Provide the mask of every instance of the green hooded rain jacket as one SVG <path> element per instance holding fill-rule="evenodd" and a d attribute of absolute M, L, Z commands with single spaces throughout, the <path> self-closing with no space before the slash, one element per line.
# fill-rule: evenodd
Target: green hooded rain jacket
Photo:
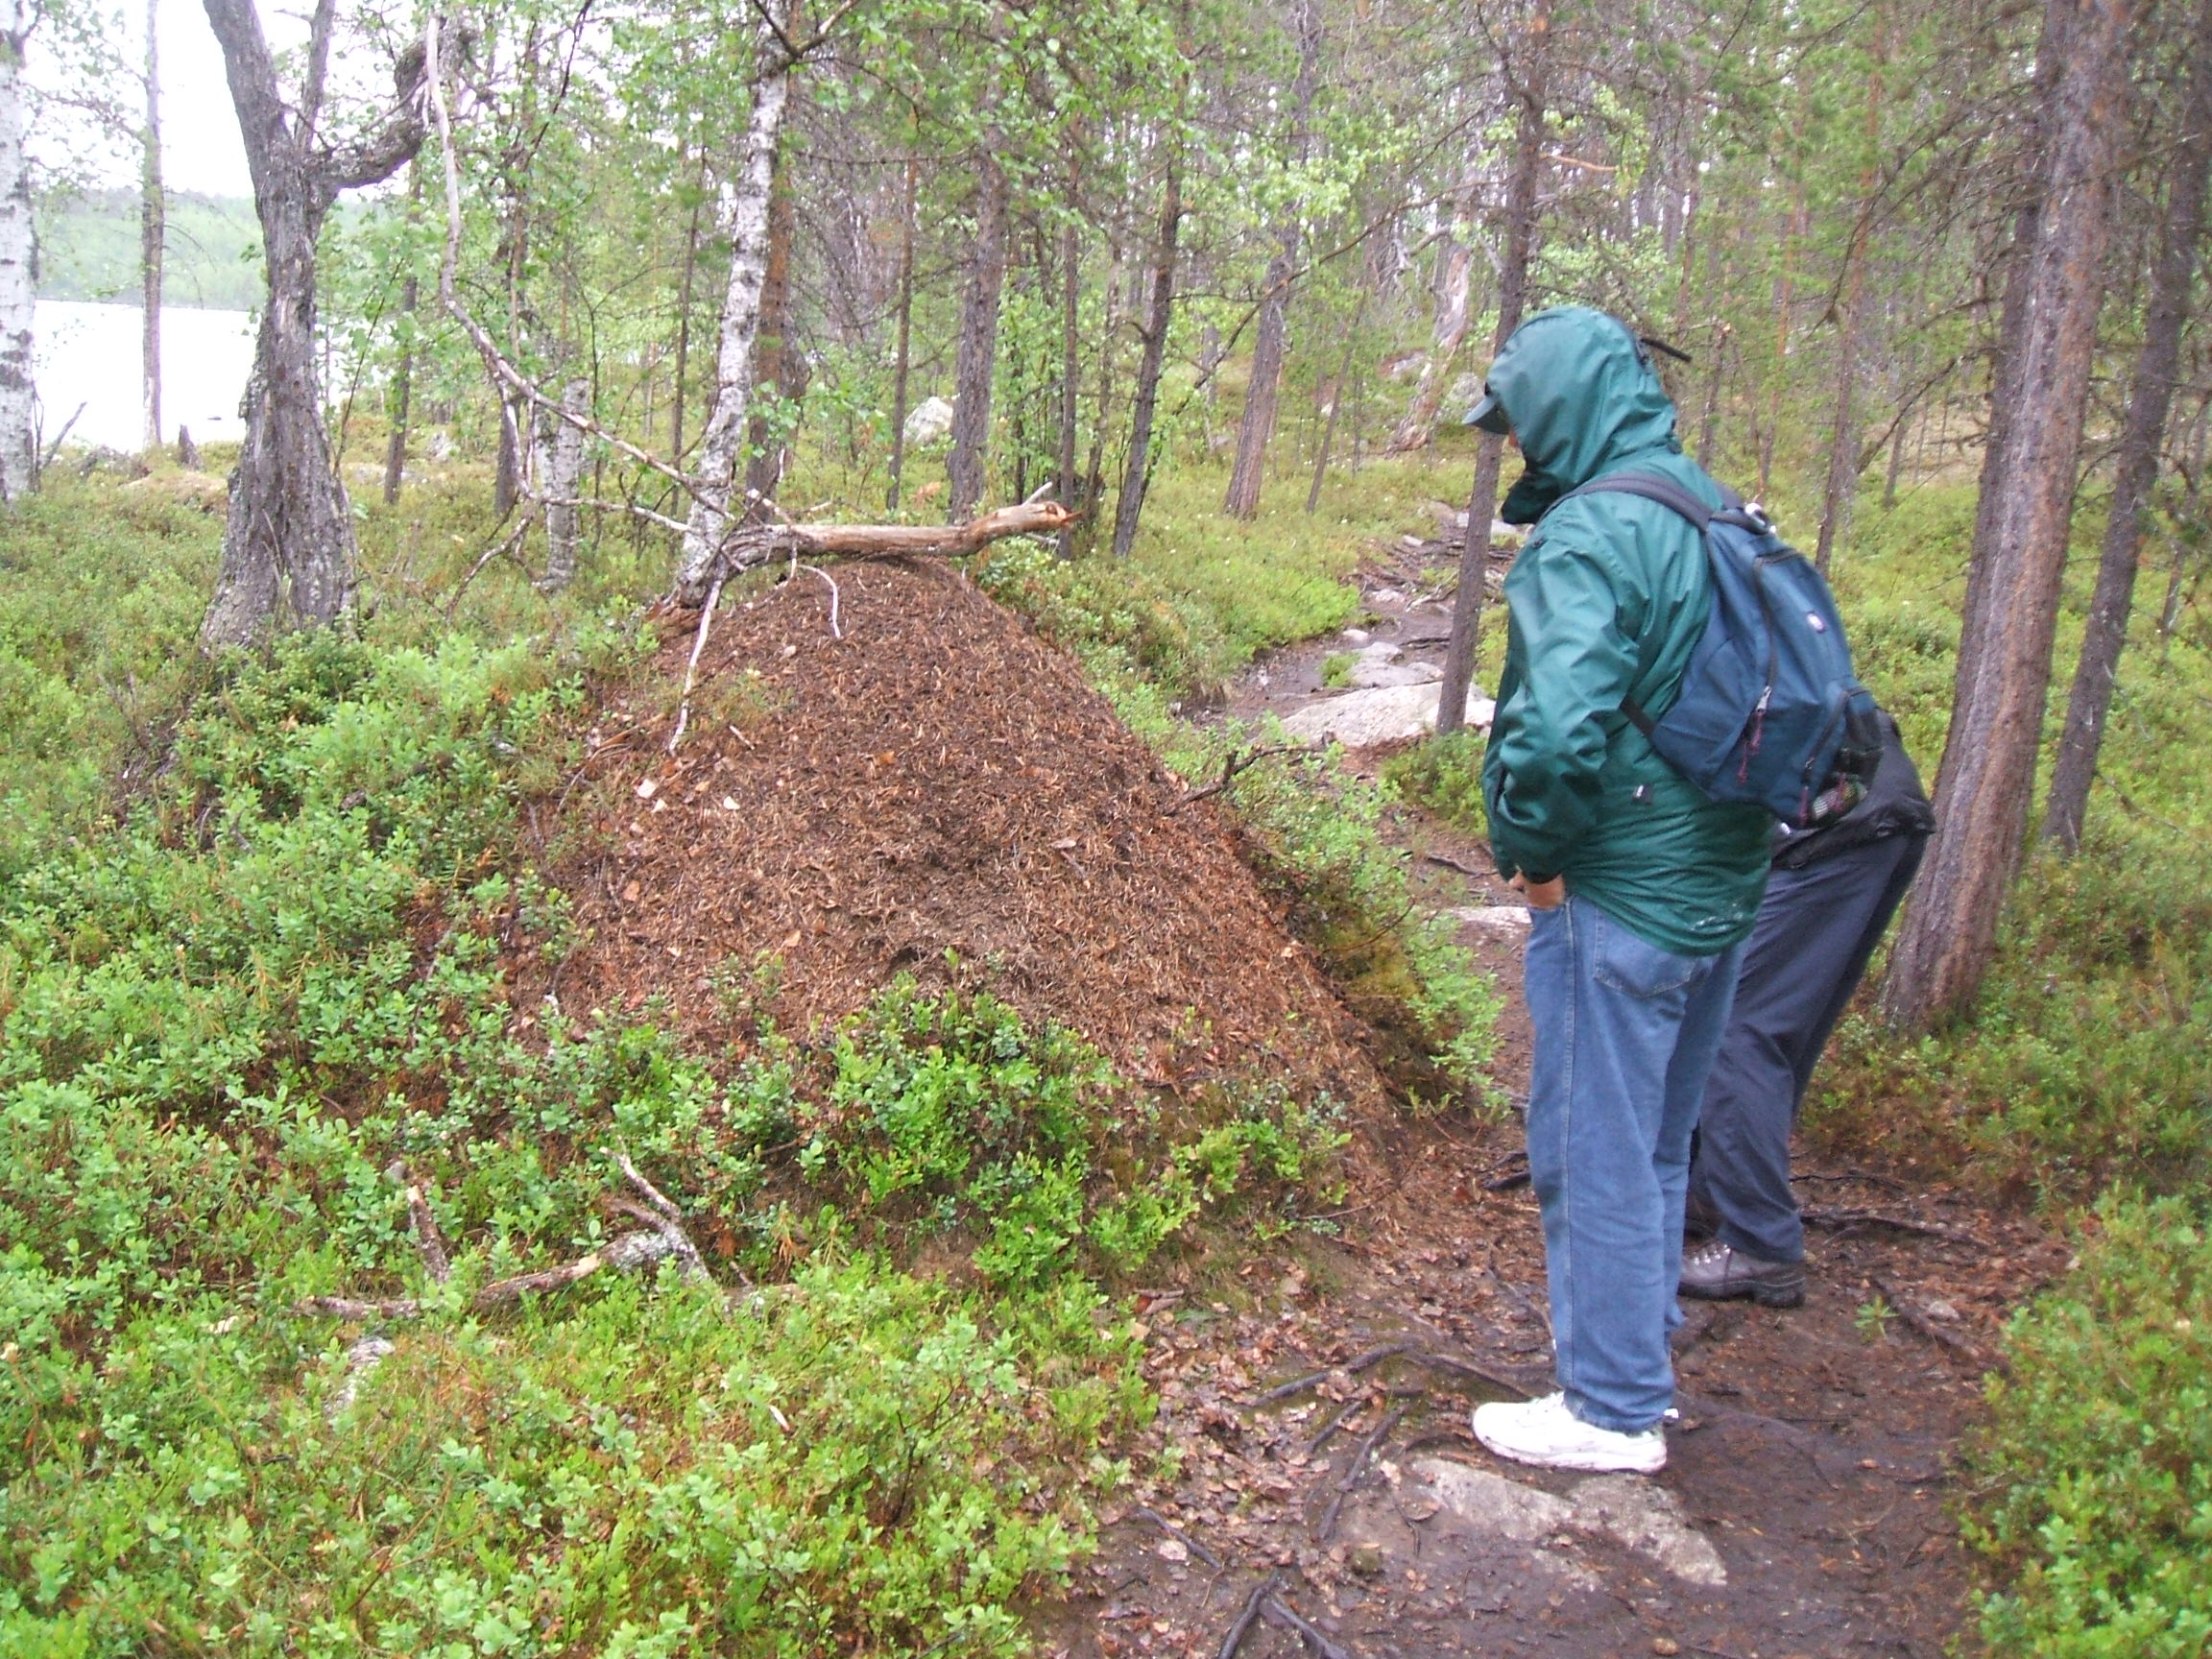
<path fill-rule="evenodd" d="M 1674 410 L 1642 347 L 1620 320 L 1582 306 L 1541 311 L 1516 329 L 1490 368 L 1487 385 L 1511 421 L 1527 468 L 1501 509 L 1507 522 L 1538 524 L 1503 585 L 1509 614 L 1508 647 L 1482 773 L 1492 843 L 1501 874 L 1565 878 L 1568 888 L 1654 946 L 1681 954 L 1715 954 L 1751 930 L 1770 861 L 1772 817 L 1759 806 L 1713 802 L 1656 753 L 1620 709 L 1625 698 L 1658 713 L 1670 707 L 1710 612 L 1710 580 L 1701 538 L 1693 526 L 1661 504 L 1615 493 L 1576 498 L 1550 511 L 1570 491 L 1611 471 L 1664 474 L 1718 506 L 1719 487 L 1679 448 Z"/>

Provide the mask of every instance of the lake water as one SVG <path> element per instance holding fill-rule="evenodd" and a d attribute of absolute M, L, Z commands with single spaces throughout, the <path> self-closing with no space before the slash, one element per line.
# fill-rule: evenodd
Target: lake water
<path fill-rule="evenodd" d="M 36 374 L 47 444 L 84 404 L 68 441 L 135 452 L 142 444 L 141 310 L 135 306 L 42 300 L 36 303 L 35 346 Z M 250 313 L 164 306 L 162 313 L 162 441 L 173 445 L 180 423 L 199 441 L 239 439 L 242 428 L 239 407 L 252 367 L 254 342 Z"/>

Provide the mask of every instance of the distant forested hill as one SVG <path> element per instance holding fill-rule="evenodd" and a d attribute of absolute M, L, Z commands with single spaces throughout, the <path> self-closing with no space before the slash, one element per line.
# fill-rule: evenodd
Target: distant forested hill
<path fill-rule="evenodd" d="M 133 188 L 44 197 L 37 203 L 41 299 L 137 301 L 139 281 L 139 200 Z M 167 304 L 244 310 L 258 304 L 262 296 L 259 228 L 251 200 L 175 192 L 168 204 L 164 292 Z"/>

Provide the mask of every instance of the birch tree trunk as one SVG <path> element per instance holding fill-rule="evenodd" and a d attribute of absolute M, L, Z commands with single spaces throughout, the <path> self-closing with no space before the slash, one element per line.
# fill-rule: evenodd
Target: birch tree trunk
<path fill-rule="evenodd" d="M 1151 430 L 1172 311 L 1179 235 L 1184 210 L 1181 189 L 1181 156 L 1177 154 L 1168 158 L 1159 229 L 1151 266 L 1150 300 L 1133 400 L 1129 445 L 1122 485 L 1117 499 L 1112 550 L 1117 558 L 1126 558 L 1132 550 L 1148 487 L 1151 459 Z"/>
<path fill-rule="evenodd" d="M 754 351 L 766 263 L 769 211 L 776 154 L 794 66 L 782 50 L 779 35 L 788 27 L 792 0 L 762 0 L 770 25 L 759 35 L 759 74 L 737 169 L 721 186 L 723 216 L 733 248 L 719 330 L 715 401 L 703 432 L 696 473 L 702 484 L 691 505 L 681 552 L 676 588 L 685 603 L 703 602 L 716 556 L 734 519 L 730 497 L 736 488 L 745 460 Z"/>
<path fill-rule="evenodd" d="M 586 433 L 581 421 L 590 414 L 590 382 L 581 376 L 570 379 L 564 388 L 563 408 L 577 419 L 555 421 L 548 440 L 543 480 L 546 502 L 547 566 L 540 587 L 546 592 L 559 591 L 573 582 L 577 568 L 582 510 L 577 499 L 581 493 Z"/>
<path fill-rule="evenodd" d="M 1443 244 L 1431 347 L 1425 359 L 1408 409 L 1386 445 L 1387 453 L 1402 453 L 1421 448 L 1430 444 L 1451 367 L 1462 344 L 1469 322 L 1472 265 L 1472 251 L 1458 240 L 1448 238 Z"/>
<path fill-rule="evenodd" d="M 320 0 L 314 12 L 302 85 L 291 96 L 281 86 L 252 0 L 203 0 L 221 49 L 252 176 L 263 242 L 268 289 L 245 401 L 245 429 L 238 465 L 231 476 L 226 531 L 215 589 L 201 627 L 201 645 L 210 651 L 254 643 L 276 627 L 326 625 L 348 610 L 353 598 L 356 551 L 348 498 L 332 463 L 323 425 L 315 331 L 317 235 L 341 190 L 385 180 L 415 154 L 423 136 L 420 60 L 406 70 L 397 109 L 380 130 L 359 144 L 329 147 L 318 132 L 336 0 Z"/>
<path fill-rule="evenodd" d="M 24 144 L 24 54 L 36 12 L 25 0 L 15 0 L 0 32 L 0 502 L 13 501 L 34 487 L 36 457 L 33 344 L 36 255 L 28 158 Z"/>
<path fill-rule="evenodd" d="M 2016 405 L 1996 462 L 1985 471 L 1951 721 L 1936 794 L 1938 824 L 1884 987 L 1885 1010 L 1892 1025 L 1918 1030 L 1961 1011 L 1977 993 L 1992 953 L 2004 902 L 2021 858 L 2044 709 L 2100 305 L 2118 134 L 2126 129 L 2128 0 L 2047 0 L 2038 61 L 2056 65 L 2040 128 L 2035 223 L 2022 278 L 2007 296 L 2008 382 Z"/>
<path fill-rule="evenodd" d="M 165 242 L 165 194 L 161 163 L 161 139 L 156 0 L 147 0 L 145 18 L 144 87 L 146 115 L 141 143 L 141 227 L 142 380 L 143 446 L 150 452 L 162 445 L 161 390 L 161 317 Z"/>
<path fill-rule="evenodd" d="M 975 233 L 955 351 L 954 412 L 948 466 L 948 522 L 967 521 L 980 502 L 986 482 L 999 315 L 1006 266 L 1008 182 L 1003 169 L 990 153 L 997 134 L 987 137 L 978 169 Z"/>
<path fill-rule="evenodd" d="M 2168 206 L 2151 297 L 2144 343 L 2136 364 L 2098 573 L 2050 789 L 2042 833 L 2070 854 L 2078 851 L 2120 656 L 2125 646 L 2149 505 L 2179 367 L 2181 336 L 2188 318 L 2200 242 L 2204 229 L 2208 164 L 2212 164 L 2212 0 L 2205 0 L 2194 30 L 2189 90 L 2169 185 Z"/>
<path fill-rule="evenodd" d="M 1536 219 L 1536 198 L 1546 130 L 1546 103 L 1552 51 L 1550 0 L 1539 0 L 1528 21 L 1527 43 L 1516 76 L 1520 104 L 1513 168 L 1506 206 L 1506 247 L 1500 274 L 1500 307 L 1493 357 L 1519 325 L 1525 306 Z M 1436 729 L 1441 736 L 1463 727 L 1486 600 L 1491 526 L 1498 500 L 1503 439 L 1485 433 L 1479 448 L 1460 559 L 1452 627 L 1440 684 Z"/>

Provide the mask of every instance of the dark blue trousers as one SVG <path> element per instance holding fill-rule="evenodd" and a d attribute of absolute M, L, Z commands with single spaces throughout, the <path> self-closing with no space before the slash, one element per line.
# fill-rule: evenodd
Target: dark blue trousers
<path fill-rule="evenodd" d="M 1794 1262 L 1804 1259 L 1803 1231 L 1791 1183 L 1790 1140 L 1819 1054 L 1862 978 L 1871 955 L 1919 866 L 1926 836 L 1900 832 L 1842 850 L 1798 870 L 1774 868 L 1743 958 L 1729 1024 L 1705 1088 L 1690 1187 L 1690 1204 L 1718 1214 L 1717 1235 L 1729 1245 L 1765 1261 Z"/>

